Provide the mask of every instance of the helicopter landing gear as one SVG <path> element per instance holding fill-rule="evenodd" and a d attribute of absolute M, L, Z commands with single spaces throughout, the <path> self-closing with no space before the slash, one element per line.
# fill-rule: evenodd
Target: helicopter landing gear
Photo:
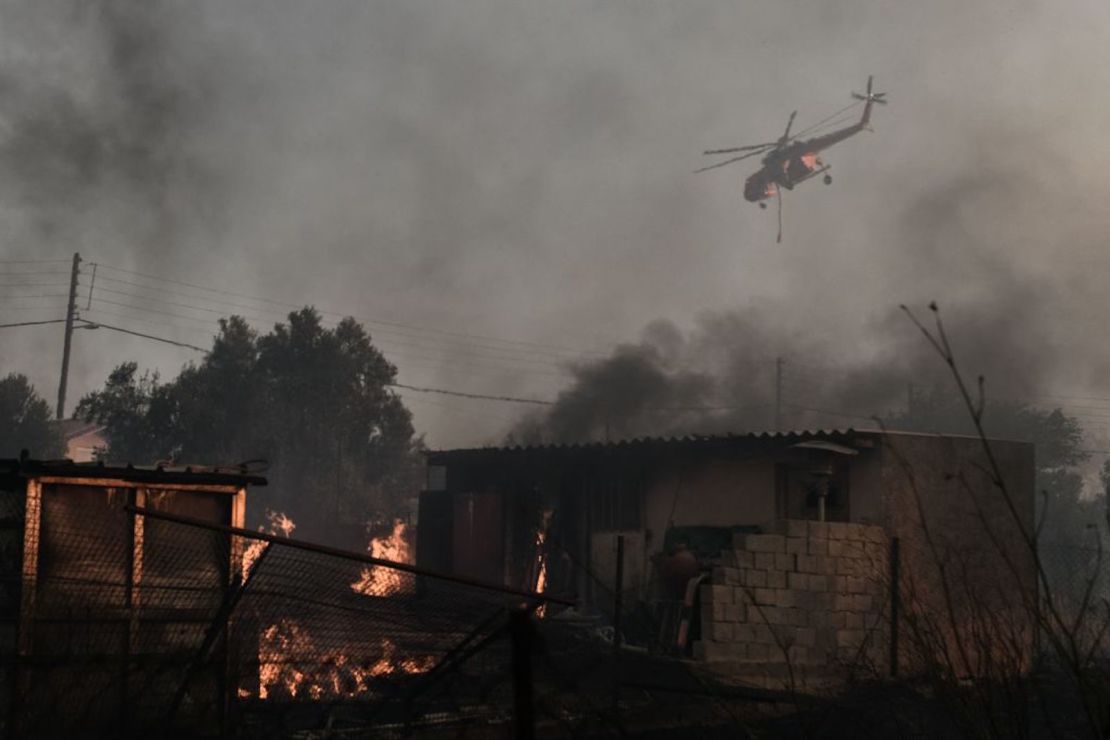
<path fill-rule="evenodd" d="M 826 185 L 831 185 L 833 181 L 833 179 L 831 175 L 827 174 L 825 174 L 823 178 L 823 183 Z"/>
<path fill-rule="evenodd" d="M 764 202 L 759 202 L 758 205 L 760 209 L 765 209 L 767 208 L 767 204 Z"/>

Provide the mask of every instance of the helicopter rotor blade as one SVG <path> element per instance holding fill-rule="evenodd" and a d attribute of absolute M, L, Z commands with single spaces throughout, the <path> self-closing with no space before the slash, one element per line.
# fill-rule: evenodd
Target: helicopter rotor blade
<path fill-rule="evenodd" d="M 798 111 L 793 111 L 790 116 L 784 133 L 779 142 L 787 142 L 790 138 L 790 132 L 794 121 Z"/>
<path fill-rule="evenodd" d="M 744 151 L 759 150 L 774 147 L 776 143 L 764 143 L 764 144 L 744 146 L 740 147 L 720 149 L 711 150 L 707 150 L 702 153 L 705 155 L 712 155 L 732 153 Z"/>
<path fill-rule="evenodd" d="M 761 151 L 755 151 L 711 165 L 695 170 L 694 173 L 699 173 L 725 166 L 751 157 L 761 153 Z"/>

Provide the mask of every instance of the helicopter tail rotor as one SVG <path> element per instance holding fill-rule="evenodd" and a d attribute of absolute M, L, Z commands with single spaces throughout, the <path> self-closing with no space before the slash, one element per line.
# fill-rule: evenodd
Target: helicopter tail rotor
<path fill-rule="evenodd" d="M 872 92 L 873 76 L 869 76 L 865 94 L 861 94 L 856 92 L 852 92 L 852 97 L 858 100 L 865 101 L 872 103 L 887 104 L 888 101 L 885 99 L 886 93 L 882 92 L 876 93 Z"/>

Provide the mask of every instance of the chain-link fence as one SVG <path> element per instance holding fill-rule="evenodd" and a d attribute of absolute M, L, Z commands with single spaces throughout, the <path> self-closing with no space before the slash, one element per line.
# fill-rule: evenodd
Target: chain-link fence
<path fill-rule="evenodd" d="M 10 711 L 10 734 L 51 737 L 176 731 L 203 734 L 229 732 L 268 734 L 342 725 L 409 725 L 431 718 L 502 711 L 505 700 L 490 701 L 488 685 L 508 675 L 506 628 L 511 613 L 532 611 L 545 602 L 545 597 L 432 573 L 355 554 L 206 523 L 189 518 L 121 505 L 82 510 L 80 518 L 51 511 L 37 533 L 35 579 L 25 580 L 20 612 Z M 66 506 L 67 498 L 46 499 L 49 506 Z"/>

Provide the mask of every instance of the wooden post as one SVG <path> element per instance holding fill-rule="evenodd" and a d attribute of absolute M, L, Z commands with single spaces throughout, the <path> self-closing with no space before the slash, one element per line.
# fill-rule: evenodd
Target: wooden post
<path fill-rule="evenodd" d="M 900 575 L 900 542 L 898 537 L 891 537 L 889 559 L 891 585 L 890 590 L 890 641 L 889 648 L 890 676 L 897 679 L 899 664 L 899 637 Z"/>
<path fill-rule="evenodd" d="M 512 668 L 514 699 L 514 714 L 513 723 L 515 740 L 533 740 L 535 736 L 535 721 L 533 701 L 533 680 L 531 662 L 531 655 L 533 651 L 533 627 L 529 610 L 521 609 L 515 611 L 510 615 L 508 627 L 512 653 Z"/>
<path fill-rule="evenodd" d="M 614 712 L 618 712 L 619 698 L 621 637 L 623 603 L 624 535 L 617 535 L 616 542 L 616 570 L 614 583 L 613 652 L 613 695 L 612 699 Z"/>

